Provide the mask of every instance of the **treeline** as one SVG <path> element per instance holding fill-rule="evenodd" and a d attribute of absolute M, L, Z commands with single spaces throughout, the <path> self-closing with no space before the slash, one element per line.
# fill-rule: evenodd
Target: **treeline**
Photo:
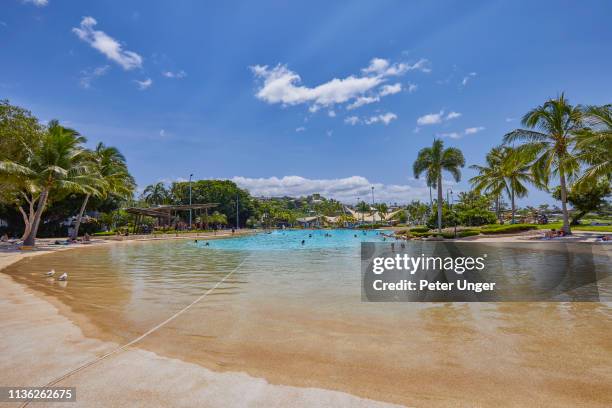
<path fill-rule="evenodd" d="M 521 120 L 522 128 L 516 129 L 503 136 L 502 144 L 492 149 L 486 156 L 486 164 L 470 166 L 478 172 L 470 181 L 476 194 L 486 194 L 496 202 L 496 212 L 501 221 L 499 203 L 505 195 L 511 201 L 512 223 L 515 223 L 516 199 L 527 196 L 530 187 L 550 192 L 560 201 L 564 233 L 569 234 L 571 221 L 568 203 L 572 204 L 583 214 L 604 205 L 605 199 L 610 193 L 610 182 L 612 178 L 612 105 L 594 106 L 572 106 L 562 93 L 558 98 L 549 100 L 526 113 Z M 445 206 L 442 176 L 445 172 L 458 182 L 461 177 L 461 169 L 466 165 L 462 151 L 455 147 L 445 148 L 442 140 L 437 139 L 432 146 L 421 150 L 413 166 L 413 171 L 416 178 L 424 175 L 427 185 L 436 190 L 437 223 L 438 233 L 444 228 L 451 213 L 445 217 Z"/>

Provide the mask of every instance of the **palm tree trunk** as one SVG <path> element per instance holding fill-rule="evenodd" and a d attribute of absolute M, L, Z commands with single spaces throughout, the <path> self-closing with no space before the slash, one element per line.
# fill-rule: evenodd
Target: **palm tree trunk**
<path fill-rule="evenodd" d="M 29 246 L 34 246 L 36 237 L 40 222 L 42 214 L 46 205 L 49 193 L 49 189 L 45 188 L 41 193 L 36 211 L 34 217 L 32 224 L 31 229 L 28 235 L 24 240 L 24 245 Z"/>
<path fill-rule="evenodd" d="M 569 214 L 567 208 L 567 189 L 566 180 L 564 172 L 562 168 L 559 169 L 560 177 L 561 201 L 562 206 L 563 220 L 563 226 L 562 228 L 565 234 L 571 234 L 570 226 L 569 221 Z"/>
<path fill-rule="evenodd" d="M 438 231 L 441 235 L 442 229 L 442 183 L 441 174 L 438 178 L 437 186 L 438 192 L 437 196 L 438 196 L 437 200 L 438 200 L 437 204 L 438 222 Z"/>
<path fill-rule="evenodd" d="M 517 223 L 515 221 L 515 195 L 514 188 L 512 185 L 511 190 L 511 197 L 512 215 L 512 219 L 511 223 L 513 224 Z"/>
<path fill-rule="evenodd" d="M 80 226 L 81 221 L 87 204 L 90 197 L 90 194 L 86 194 L 85 198 L 80 209 L 80 211 L 77 217 L 73 233 L 72 234 L 72 238 L 75 239 L 78 237 L 78 233 Z"/>
<path fill-rule="evenodd" d="M 429 186 L 430 204 L 430 211 L 433 212 L 433 201 L 431 185 Z"/>
<path fill-rule="evenodd" d="M 501 216 L 500 211 L 500 195 L 497 195 L 496 200 L 495 198 L 496 214 L 497 218 L 499 223 L 502 224 Z"/>

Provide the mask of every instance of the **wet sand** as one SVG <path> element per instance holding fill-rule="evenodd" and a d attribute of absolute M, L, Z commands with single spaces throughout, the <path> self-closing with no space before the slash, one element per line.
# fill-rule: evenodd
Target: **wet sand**
<path fill-rule="evenodd" d="M 189 405 L 204 396 L 211 406 L 242 405 L 243 399 L 231 399 L 245 393 L 246 405 L 340 405 L 371 404 L 363 398 L 421 407 L 474 406 L 610 406 L 612 402 L 612 370 L 608 369 L 612 353 L 612 312 L 609 303 L 398 304 L 371 304 L 355 302 L 351 292 L 335 289 L 316 298 L 308 288 L 292 292 L 278 289 L 291 288 L 291 281 L 269 288 L 257 284 L 259 264 L 247 264 L 220 291 L 130 349 L 86 370 L 63 384 L 79 383 L 79 396 L 127 394 L 129 399 L 140 395 L 153 405 L 168 403 L 166 385 L 186 392 L 179 405 Z M 6 384 L 38 378 L 37 384 L 67 371 L 84 361 L 136 336 L 190 301 L 183 296 L 165 310 L 135 311 L 129 307 L 136 289 L 127 285 L 112 285 L 124 290 L 55 292 L 44 285 L 25 288 L 0 274 L 3 304 L 0 331 L 3 345 L 2 354 L 15 356 L 0 363 L 0 370 L 13 376 Z M 47 257 L 46 263 L 65 262 L 68 252 Z M 117 390 L 100 385 L 105 379 L 114 383 Z M 166 384 L 162 378 L 171 373 L 172 382 Z M 90 308 L 81 296 L 89 296 Z M 40 351 L 37 346 L 40 341 L 46 344 Z M 60 355 L 47 349 L 61 349 Z"/>

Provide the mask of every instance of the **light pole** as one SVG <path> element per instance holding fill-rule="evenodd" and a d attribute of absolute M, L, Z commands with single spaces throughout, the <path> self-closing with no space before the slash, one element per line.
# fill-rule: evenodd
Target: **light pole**
<path fill-rule="evenodd" d="M 375 205 L 374 194 L 374 186 L 371 187 L 372 195 L 372 207 L 376 206 Z M 375 221 L 375 210 L 372 214 L 373 220 L 372 222 L 374 225 Z"/>
<path fill-rule="evenodd" d="M 450 209 L 453 213 L 454 223 L 454 237 L 456 240 L 457 236 L 457 222 L 456 211 L 454 211 L 452 203 L 454 202 L 453 193 L 452 189 L 450 190 L 451 202 L 448 204 L 450 205 Z"/>
<path fill-rule="evenodd" d="M 191 231 L 192 227 L 192 211 L 191 207 L 192 203 L 192 180 L 193 174 L 190 174 L 189 179 L 189 206 L 190 204 L 189 213 L 189 228 Z"/>

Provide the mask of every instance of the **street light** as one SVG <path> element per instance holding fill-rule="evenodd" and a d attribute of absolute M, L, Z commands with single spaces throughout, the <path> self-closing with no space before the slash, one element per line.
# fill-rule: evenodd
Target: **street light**
<path fill-rule="evenodd" d="M 374 186 L 371 187 L 372 193 L 372 205 L 374 208 L 375 203 L 374 196 Z M 373 219 L 372 223 L 374 224 L 375 220 L 375 210 L 372 214 Z"/>
<path fill-rule="evenodd" d="M 191 231 L 192 227 L 192 211 L 191 207 L 192 203 L 192 180 L 193 174 L 190 174 L 189 179 L 189 206 L 190 204 L 189 213 L 189 228 Z"/>

